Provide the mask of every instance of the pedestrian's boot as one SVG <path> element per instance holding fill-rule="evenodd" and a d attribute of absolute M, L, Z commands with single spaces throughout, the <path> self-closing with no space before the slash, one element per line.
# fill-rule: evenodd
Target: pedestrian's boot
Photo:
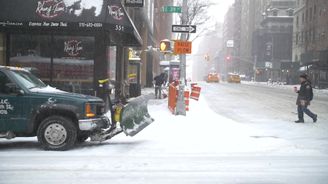
<path fill-rule="evenodd" d="M 304 120 L 298 120 L 296 121 L 294 122 L 296 123 L 304 123 Z"/>
<path fill-rule="evenodd" d="M 313 119 L 313 122 L 316 123 L 318 118 L 318 115 L 315 115 Z"/>

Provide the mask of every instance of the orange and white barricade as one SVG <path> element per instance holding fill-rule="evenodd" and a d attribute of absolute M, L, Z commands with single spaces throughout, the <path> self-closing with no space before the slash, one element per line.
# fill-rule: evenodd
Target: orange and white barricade
<path fill-rule="evenodd" d="M 198 101 L 200 96 L 201 91 L 201 87 L 194 85 L 193 84 L 191 93 L 190 98 Z"/>
<path fill-rule="evenodd" d="M 190 92 L 189 91 L 185 91 L 184 93 L 184 97 L 185 101 L 186 111 L 189 111 L 189 106 L 190 102 L 189 104 Z"/>
<path fill-rule="evenodd" d="M 168 103 L 168 107 L 170 111 L 171 111 L 174 115 L 176 111 L 176 107 L 178 96 L 178 91 L 177 86 L 173 85 L 175 84 L 170 84 L 169 88 Z M 184 98 L 186 107 L 186 111 L 189 111 L 189 105 L 190 93 L 189 91 L 185 91 L 184 94 Z"/>
<path fill-rule="evenodd" d="M 168 106 L 170 111 L 174 114 L 175 114 L 175 111 L 177 99 L 177 90 L 175 85 L 171 84 L 169 85 Z"/>

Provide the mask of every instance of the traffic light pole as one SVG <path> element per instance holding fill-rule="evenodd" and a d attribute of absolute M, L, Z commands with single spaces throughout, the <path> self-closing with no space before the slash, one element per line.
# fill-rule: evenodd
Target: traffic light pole
<path fill-rule="evenodd" d="M 186 55 L 184 54 L 182 55 L 180 55 L 180 77 L 179 90 L 177 103 L 176 110 L 176 115 L 181 115 L 186 116 L 186 107 L 184 98 L 184 94 L 186 82 Z M 183 0 L 182 11 L 182 24 L 185 25 L 187 24 L 188 20 L 187 21 L 188 17 L 187 13 L 188 9 L 188 5 L 187 7 L 188 0 Z M 187 40 L 187 33 L 182 33 L 181 38 L 181 40 Z"/>

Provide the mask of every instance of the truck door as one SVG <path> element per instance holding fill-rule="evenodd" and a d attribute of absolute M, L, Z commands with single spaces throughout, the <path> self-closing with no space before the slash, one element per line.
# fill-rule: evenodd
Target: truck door
<path fill-rule="evenodd" d="M 26 117 L 27 117 L 26 113 L 24 113 L 27 100 L 25 99 L 27 98 L 22 95 L 18 95 L 17 93 L 11 91 L 9 87 L 11 85 L 15 85 L 8 77 L 6 74 L 0 71 L 0 131 L 5 131 L 22 132 L 26 131 L 27 127 L 27 121 Z"/>

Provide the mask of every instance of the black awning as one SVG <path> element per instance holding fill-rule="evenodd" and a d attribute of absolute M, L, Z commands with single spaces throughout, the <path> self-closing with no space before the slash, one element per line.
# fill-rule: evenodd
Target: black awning
<path fill-rule="evenodd" d="M 129 37 L 125 40 L 131 41 L 123 44 L 130 45 L 140 46 L 142 42 L 141 38 L 138 32 L 122 4 L 120 0 L 0 0 L 0 30 L 26 29 L 68 31 L 107 31 L 116 32 L 124 37 Z"/>

